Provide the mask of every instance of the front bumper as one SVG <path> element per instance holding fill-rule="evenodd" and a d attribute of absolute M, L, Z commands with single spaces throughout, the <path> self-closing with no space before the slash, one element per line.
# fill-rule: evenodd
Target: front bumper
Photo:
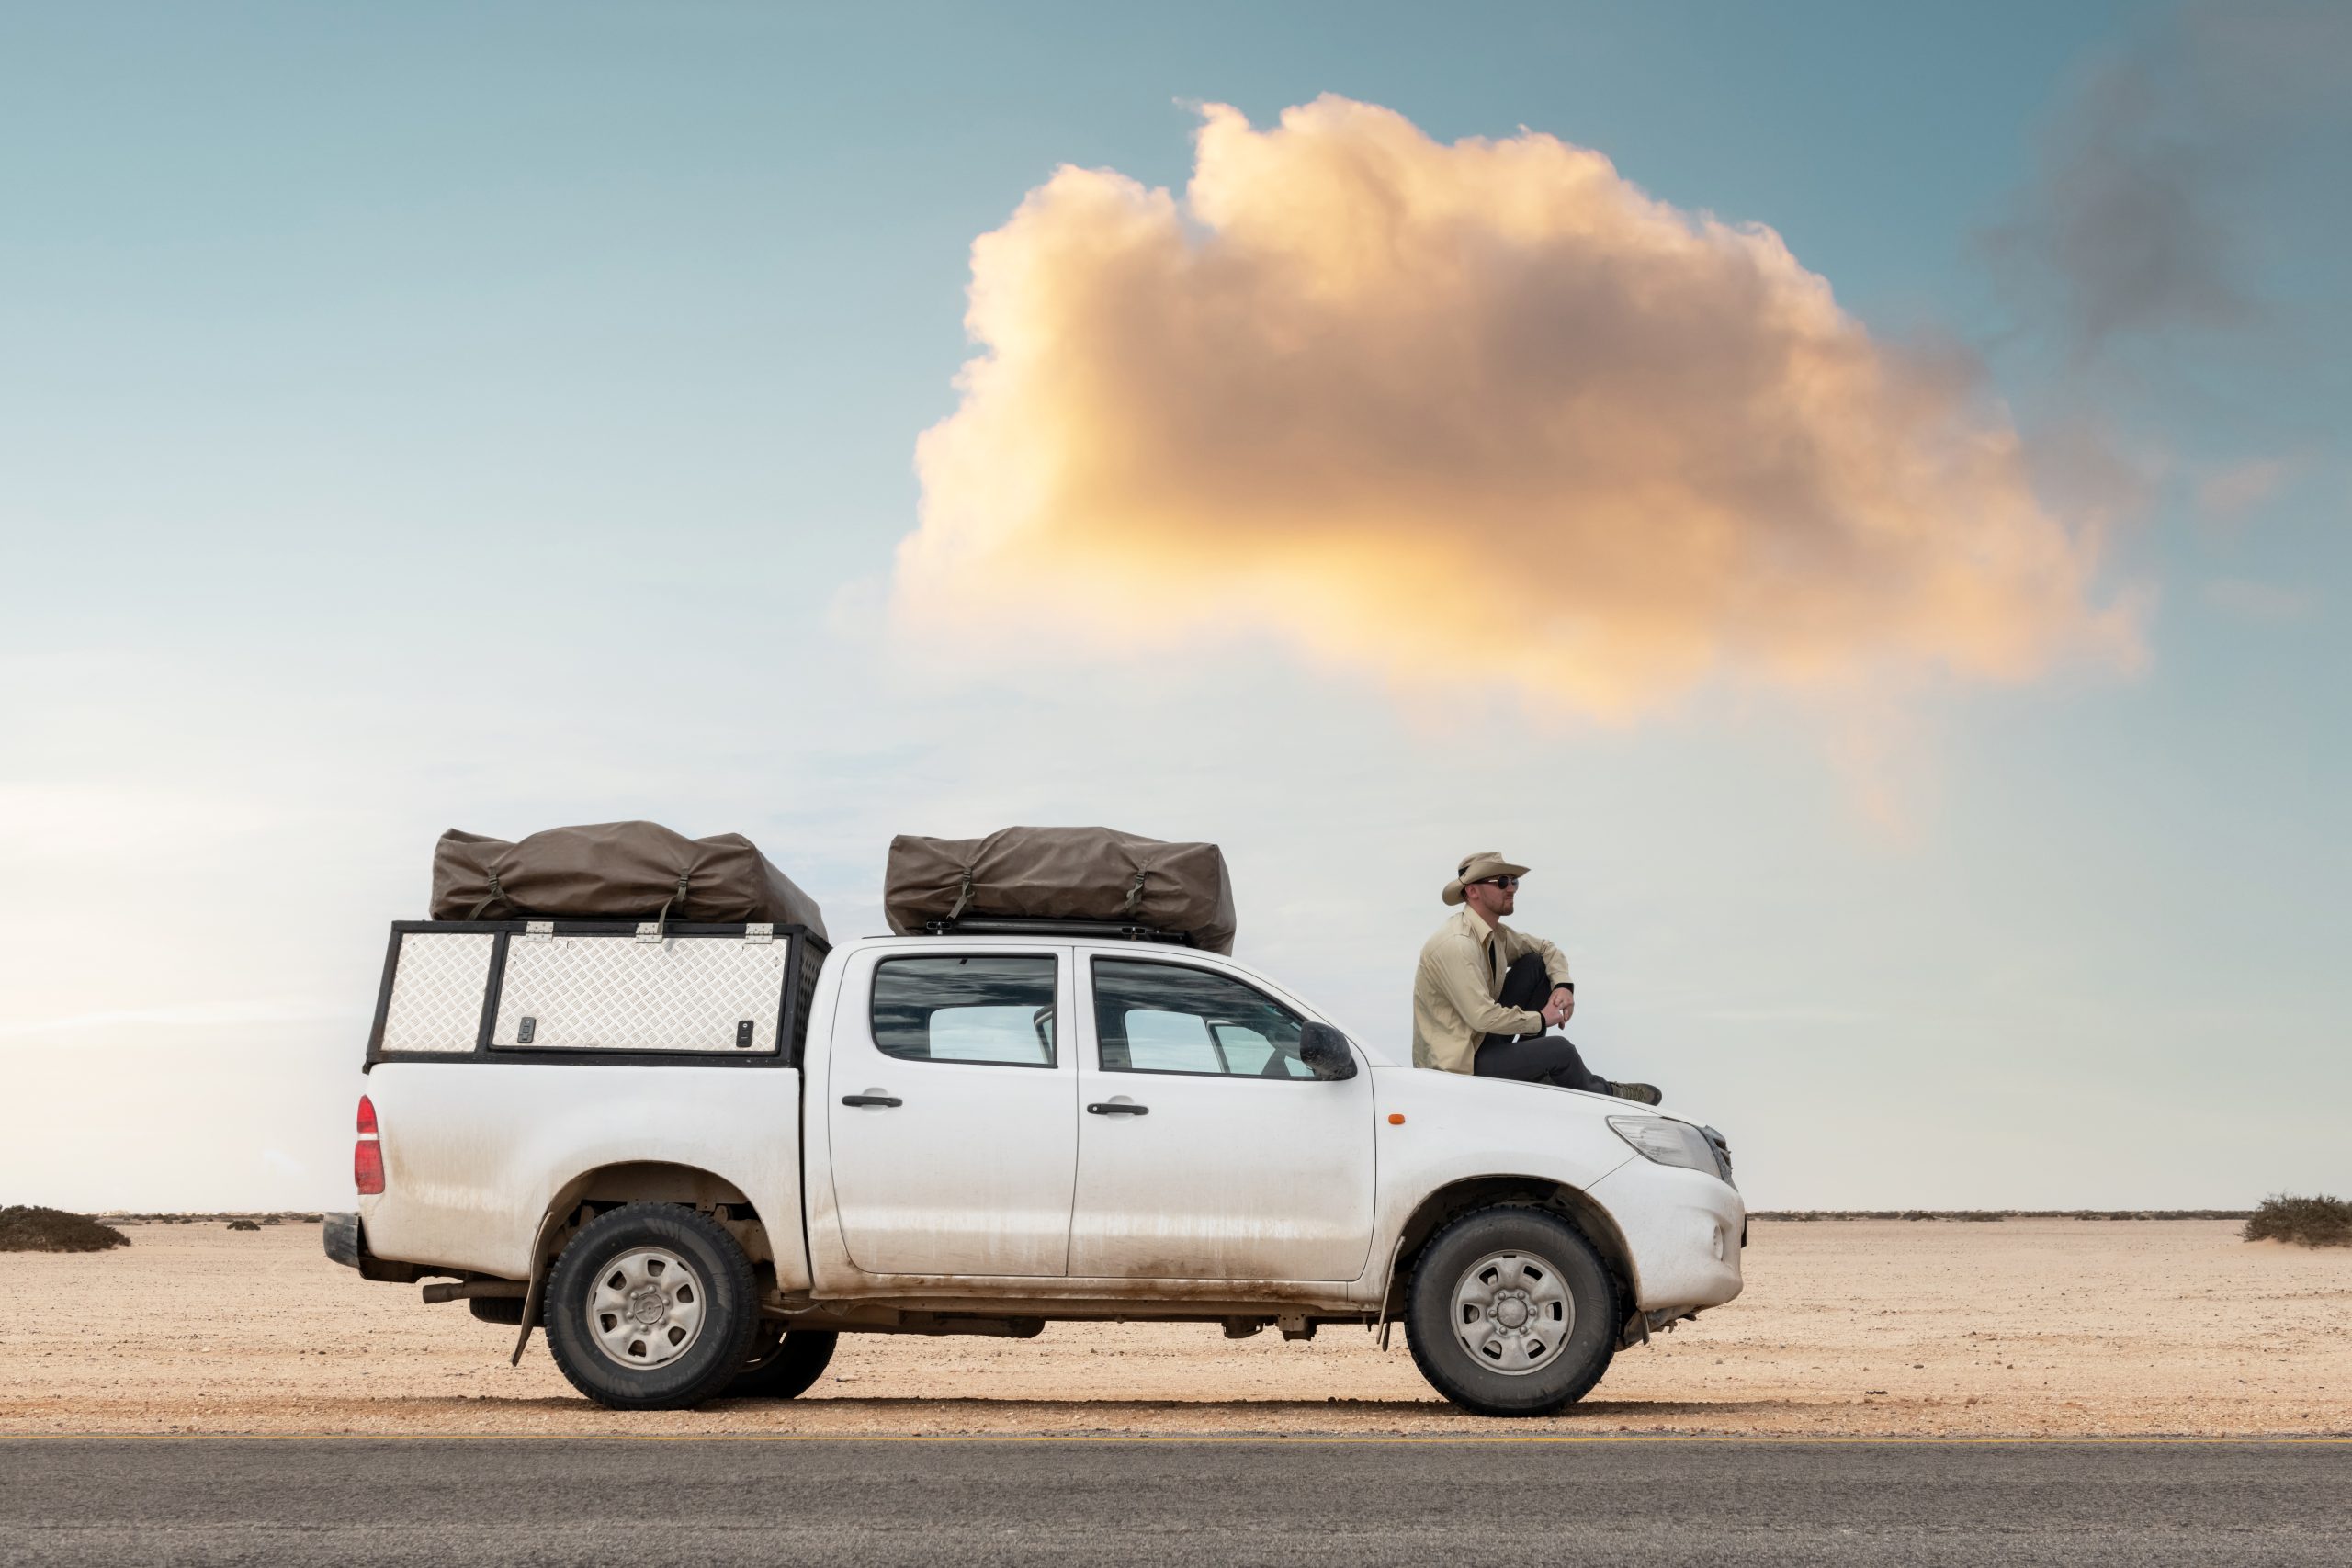
<path fill-rule="evenodd" d="M 1611 1171 L 1589 1189 L 1590 1196 L 1607 1210 L 1626 1243 L 1634 1274 L 1635 1307 L 1645 1313 L 1676 1315 L 1732 1301 L 1742 1290 L 1741 1252 L 1746 1237 L 1747 1210 L 1737 1190 L 1713 1175 L 1635 1158 Z"/>

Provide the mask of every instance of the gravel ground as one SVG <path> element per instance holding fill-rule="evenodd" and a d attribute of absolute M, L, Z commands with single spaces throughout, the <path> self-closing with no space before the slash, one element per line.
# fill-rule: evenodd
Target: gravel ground
<path fill-rule="evenodd" d="M 514 1331 L 476 1322 L 459 1303 L 424 1307 L 414 1288 L 368 1283 L 324 1260 L 312 1224 L 233 1234 L 217 1226 L 128 1225 L 132 1247 L 97 1255 L 0 1254 L 0 1433 L 790 1433 L 1383 1432 L 1529 1435 L 1532 1425 L 1466 1417 L 1438 1401 L 1415 1372 L 1398 1335 L 1384 1355 L 1362 1329 L 1325 1329 L 1315 1342 L 1225 1341 L 1216 1326 L 1061 1325 L 1029 1341 L 851 1336 L 817 1389 L 795 1403 L 720 1402 L 695 1412 L 615 1415 L 577 1398 L 536 1337 L 519 1369 L 505 1364 Z M 1568 1435 L 1631 1430 L 1847 1435 L 2345 1434 L 2352 1431 L 2352 1251 L 2241 1243 L 2231 1223 L 2039 1221 L 1756 1223 L 1744 1298 L 1619 1359 L 1592 1397 L 1539 1429 Z"/>

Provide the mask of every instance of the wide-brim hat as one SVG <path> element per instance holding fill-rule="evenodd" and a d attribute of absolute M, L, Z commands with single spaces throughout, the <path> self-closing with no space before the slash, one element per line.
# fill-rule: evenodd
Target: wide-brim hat
<path fill-rule="evenodd" d="M 1476 852 L 1461 862 L 1456 876 L 1443 887 L 1442 897 L 1446 905 L 1459 905 L 1465 901 L 1465 885 L 1502 875 L 1522 876 L 1528 874 L 1528 867 L 1505 862 L 1498 851 Z"/>

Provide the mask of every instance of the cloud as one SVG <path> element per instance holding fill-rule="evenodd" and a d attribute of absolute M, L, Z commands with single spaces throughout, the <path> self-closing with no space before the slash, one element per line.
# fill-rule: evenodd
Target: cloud
<path fill-rule="evenodd" d="M 2012 288 L 2059 320 L 2076 360 L 2094 358 L 2120 335 L 2188 328 L 2229 329 L 2256 319 L 2237 227 L 2223 209 L 2222 166 L 2214 152 L 2177 127 L 2176 102 L 2148 62 L 2129 59 L 2101 68 L 2048 140 L 2039 177 L 2022 197 L 2018 212 L 1986 238 Z"/>
<path fill-rule="evenodd" d="M 309 1168 L 305 1163 L 288 1153 L 273 1147 L 264 1147 L 259 1154 L 261 1164 L 271 1177 L 286 1181 L 299 1183 L 308 1181 Z"/>
<path fill-rule="evenodd" d="M 2259 458 L 2231 464 L 2211 472 L 2199 483 L 2196 492 L 2197 505 L 2206 516 L 2219 520 L 2236 520 L 2271 498 L 2289 475 L 2289 465 L 2281 458 Z"/>
<path fill-rule="evenodd" d="M 39 1036 L 56 1042 L 66 1036 L 97 1034 L 101 1043 L 118 1043 L 126 1031 L 148 1028 L 209 1028 L 220 1026 L 311 1022 L 343 1019 L 354 1009 L 331 999 L 313 997 L 284 997 L 187 1003 L 145 1008 L 119 1008 L 34 1019 L 12 1019 L 0 1014 L 0 1040 Z"/>
<path fill-rule="evenodd" d="M 1424 690 L 1514 686 L 1538 705 L 1623 715 L 1717 675 L 1803 685 L 1927 670 L 2018 681 L 2086 651 L 2128 661 L 2138 649 L 2133 606 L 2094 604 L 2092 541 L 2036 503 L 2018 436 L 1960 355 L 1876 342 L 1770 230 L 1684 212 L 1643 193 L 1600 154 L 1535 132 L 1441 145 L 1387 109 L 1327 96 L 1258 130 L 1229 107 L 1204 107 L 1193 178 L 1182 199 L 1110 171 L 1064 167 L 975 246 L 967 326 L 983 351 L 962 370 L 960 407 L 921 438 L 922 526 L 899 547 L 893 605 L 900 633 L 974 650 L 1052 649 L 1183 656 L 1265 637 Z"/>
<path fill-rule="evenodd" d="M 2352 10 L 2302 0 L 2239 0 L 2182 6 L 2090 68 L 2042 135 L 2035 176 L 1984 237 L 2001 280 L 2028 316 L 2058 331 L 2077 366 L 2100 358 L 2126 340 L 2156 341 L 2180 333 L 2233 332 L 2267 322 L 2278 309 L 2262 289 L 2260 238 L 2277 225 L 2265 202 L 2265 174 L 2286 164 L 2321 126 L 2344 123 L 2343 81 L 2352 62 Z"/>

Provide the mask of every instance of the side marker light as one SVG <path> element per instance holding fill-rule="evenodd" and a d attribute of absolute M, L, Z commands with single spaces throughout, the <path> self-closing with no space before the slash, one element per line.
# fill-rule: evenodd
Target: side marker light
<path fill-rule="evenodd" d="M 1398 1112 L 1392 1112 L 1386 1117 L 1390 1125 L 1403 1125 L 1406 1121 L 1405 1114 Z"/>

